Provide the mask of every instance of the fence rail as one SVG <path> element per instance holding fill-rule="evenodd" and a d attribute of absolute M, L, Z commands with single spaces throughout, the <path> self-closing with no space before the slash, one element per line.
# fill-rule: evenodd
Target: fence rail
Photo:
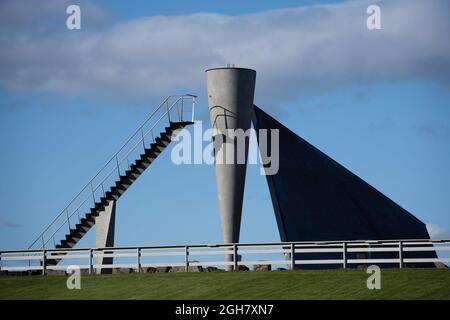
<path fill-rule="evenodd" d="M 381 264 L 400 268 L 411 265 L 417 266 L 435 263 L 450 263 L 450 240 L 371 240 L 368 241 L 291 242 L 267 243 L 252 243 L 157 246 L 115 247 L 107 248 L 51 249 L 48 250 L 38 249 L 0 251 L 0 271 L 9 273 L 20 272 L 31 272 L 47 274 L 49 270 L 66 270 L 69 265 L 76 265 L 81 269 L 88 270 L 89 274 L 103 269 L 122 268 L 129 268 L 141 273 L 145 268 L 172 267 L 184 268 L 184 271 L 189 271 L 189 267 L 227 267 L 236 270 L 241 266 L 269 265 L 276 265 L 285 266 L 290 269 L 304 266 L 315 267 L 329 267 L 348 268 L 360 265 Z M 102 258 L 113 258 L 113 264 L 101 264 Z M 48 260 L 62 259 L 57 265 L 49 264 Z M 436 253 L 440 253 L 441 257 L 437 257 Z"/>

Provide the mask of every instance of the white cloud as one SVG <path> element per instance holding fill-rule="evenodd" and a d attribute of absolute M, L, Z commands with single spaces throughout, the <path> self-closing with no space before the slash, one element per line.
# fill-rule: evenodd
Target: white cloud
<path fill-rule="evenodd" d="M 431 239 L 449 239 L 450 237 L 450 232 L 445 228 L 432 223 L 427 223 L 426 226 L 427 229 Z"/>
<path fill-rule="evenodd" d="M 303 94 L 318 92 L 349 84 L 409 78 L 429 78 L 448 86 L 450 82 L 450 42 L 448 36 L 450 3 L 445 0 L 424 1 L 418 0 L 402 0 L 376 1 L 381 8 L 382 18 L 382 30 L 369 31 L 366 27 L 366 7 L 375 1 L 354 1 L 333 5 L 320 5 L 237 16 L 229 16 L 205 13 L 175 16 L 152 16 L 111 25 L 106 24 L 108 14 L 100 8 L 87 2 L 81 4 L 82 14 L 82 31 L 69 31 L 65 29 L 65 2 L 55 1 L 24 2 L 17 0 L 1 2 L 0 17 L 2 32 L 0 36 L 0 90 L 21 92 L 34 91 L 62 92 L 77 95 L 93 94 L 104 98 L 131 101 L 159 98 L 176 91 L 191 91 L 202 94 L 204 90 L 204 69 L 233 63 L 237 66 L 254 68 L 258 71 L 256 100 L 268 104 L 297 98 Z"/>

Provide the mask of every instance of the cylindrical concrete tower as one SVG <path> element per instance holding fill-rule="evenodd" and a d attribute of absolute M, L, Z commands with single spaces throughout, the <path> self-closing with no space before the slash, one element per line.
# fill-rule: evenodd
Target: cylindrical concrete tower
<path fill-rule="evenodd" d="M 207 81 L 208 100 L 211 126 L 218 131 L 214 135 L 214 148 L 216 165 L 216 176 L 221 222 L 222 235 L 224 243 L 235 243 L 239 242 L 240 227 L 247 159 L 249 135 L 245 137 L 245 148 L 239 148 L 242 144 L 242 139 L 236 138 L 232 131 L 239 129 L 246 131 L 250 128 L 254 112 L 253 103 L 256 74 L 255 70 L 240 68 L 215 68 L 206 71 Z"/>

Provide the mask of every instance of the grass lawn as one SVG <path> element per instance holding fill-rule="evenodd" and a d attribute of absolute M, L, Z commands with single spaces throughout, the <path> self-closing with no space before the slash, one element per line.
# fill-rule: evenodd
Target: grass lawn
<path fill-rule="evenodd" d="M 363 270 L 328 270 L 249 272 L 173 273 L 104 275 L 98 276 L 81 276 L 81 290 L 68 290 L 66 286 L 67 276 L 0 276 L 0 299 L 166 299 L 333 299 L 450 299 L 450 269 L 381 269 L 381 290 L 367 290 L 366 281 L 369 275 Z"/>

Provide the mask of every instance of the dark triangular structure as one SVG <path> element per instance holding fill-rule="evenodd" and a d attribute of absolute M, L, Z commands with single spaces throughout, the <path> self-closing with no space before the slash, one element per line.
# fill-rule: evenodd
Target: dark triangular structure
<path fill-rule="evenodd" d="M 410 239 L 430 239 L 425 224 L 377 190 L 274 119 L 255 105 L 255 118 L 254 123 L 255 129 L 279 129 L 279 170 L 276 175 L 266 175 L 268 183 L 280 234 L 281 241 L 312 241 Z M 436 256 L 434 252 L 430 252 L 431 258 Z"/>
<path fill-rule="evenodd" d="M 425 224 L 377 190 L 287 128 L 259 108 L 255 106 L 256 122 L 255 129 L 279 129 L 280 139 L 280 167 L 277 175 L 268 175 L 267 179 L 279 226 L 281 239 L 285 241 L 312 241 L 376 239 L 429 239 Z"/>

